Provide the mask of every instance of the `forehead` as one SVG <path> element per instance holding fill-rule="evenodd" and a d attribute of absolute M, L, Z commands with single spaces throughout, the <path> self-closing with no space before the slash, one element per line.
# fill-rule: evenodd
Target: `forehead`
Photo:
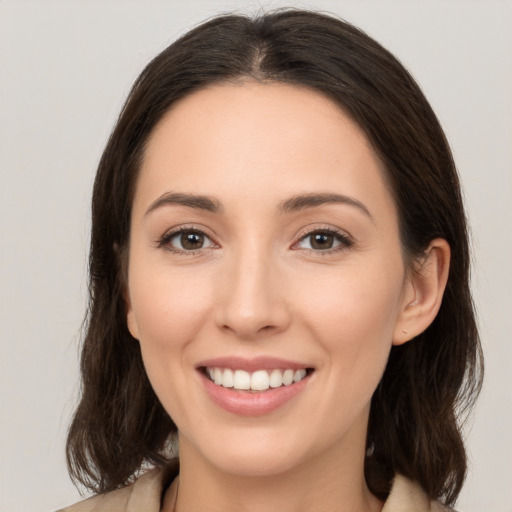
<path fill-rule="evenodd" d="M 259 203 L 265 198 L 281 201 L 283 196 L 311 192 L 339 192 L 372 202 L 376 199 L 393 203 L 384 181 L 384 169 L 364 133 L 338 105 L 324 95 L 306 88 L 277 83 L 265 84 L 248 82 L 241 84 L 219 84 L 198 91 L 177 102 L 155 127 L 147 144 L 136 193 L 136 201 L 143 195 L 148 202 L 168 190 L 220 196 L 236 193 L 246 199 L 246 204 Z"/>
<path fill-rule="evenodd" d="M 323 146 L 330 146 L 331 152 L 344 139 L 352 145 L 373 153 L 371 146 L 363 132 L 338 105 L 324 95 L 308 88 L 282 83 L 261 83 L 249 81 L 237 84 L 225 83 L 213 85 L 193 93 L 176 102 L 157 125 L 150 136 L 146 157 L 153 158 L 156 152 L 169 144 L 187 150 L 189 144 L 202 145 L 204 151 L 231 146 L 232 155 L 244 157 L 256 146 L 262 156 L 272 153 L 274 158 L 277 152 L 285 157 L 290 149 L 304 151 L 318 145 L 319 140 L 323 139 Z M 311 143 L 297 147 L 298 142 Z M 181 146 L 185 141 L 188 146 Z M 264 143 L 264 148 L 257 145 Z"/>

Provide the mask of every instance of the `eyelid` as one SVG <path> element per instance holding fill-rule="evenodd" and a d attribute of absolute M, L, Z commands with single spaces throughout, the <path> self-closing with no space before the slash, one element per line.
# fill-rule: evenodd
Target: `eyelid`
<path fill-rule="evenodd" d="M 219 246 L 214 237 L 207 228 L 194 224 L 181 224 L 168 229 L 156 242 L 156 247 L 161 248 L 173 253 L 189 255 L 193 255 L 205 250 L 213 248 L 218 248 Z M 191 232 L 196 232 L 202 235 L 212 243 L 213 247 L 207 247 L 194 250 L 184 250 L 172 247 L 169 244 L 173 237 L 181 233 L 190 231 Z"/>
<path fill-rule="evenodd" d="M 157 240 L 155 244 L 157 248 L 162 248 L 174 253 L 190 255 L 196 254 L 207 249 L 216 248 L 220 247 L 214 236 L 210 232 L 210 230 L 203 226 L 195 224 L 180 224 L 169 229 Z M 296 250 L 300 249 L 318 254 L 327 254 L 344 250 L 349 249 L 353 246 L 355 242 L 353 237 L 346 231 L 332 226 L 322 225 L 310 225 L 301 229 L 295 238 L 296 241 L 292 244 L 291 249 Z M 199 233 L 207 238 L 212 244 L 212 246 L 193 250 L 183 250 L 169 246 L 169 242 L 175 236 L 186 231 L 191 231 Z M 298 248 L 297 245 L 306 238 L 316 233 L 327 233 L 333 235 L 340 243 L 338 246 L 328 249 L 319 250 Z"/>
<path fill-rule="evenodd" d="M 306 238 L 316 233 L 327 233 L 333 235 L 341 242 L 340 245 L 329 249 L 320 250 L 310 249 L 300 249 L 323 255 L 344 250 L 349 249 L 354 245 L 355 241 L 353 237 L 346 231 L 332 226 L 322 225 L 311 226 L 311 225 L 304 228 L 297 234 L 296 239 L 291 248 L 293 249 L 302 241 Z M 300 248 L 294 249 L 299 250 Z"/>

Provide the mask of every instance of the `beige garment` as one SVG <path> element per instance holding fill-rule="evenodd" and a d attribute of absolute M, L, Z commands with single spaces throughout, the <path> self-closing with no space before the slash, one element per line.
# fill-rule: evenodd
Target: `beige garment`
<path fill-rule="evenodd" d="M 169 471 L 159 469 L 155 469 L 142 476 L 132 485 L 106 494 L 93 497 L 61 510 L 57 512 L 160 512 L 162 497 L 166 483 L 169 479 Z M 391 492 L 381 512 L 449 512 L 449 510 L 436 502 L 430 501 L 423 490 L 415 483 L 398 474 L 395 478 Z M 178 485 L 178 479 L 174 479 L 169 491 L 172 495 L 168 498 L 171 503 L 176 500 Z"/>

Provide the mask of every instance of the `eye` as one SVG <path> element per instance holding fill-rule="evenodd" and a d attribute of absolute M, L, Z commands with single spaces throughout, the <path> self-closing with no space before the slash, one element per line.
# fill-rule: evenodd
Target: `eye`
<path fill-rule="evenodd" d="M 328 251 L 351 247 L 352 242 L 347 235 L 331 230 L 317 230 L 312 232 L 311 232 L 301 238 L 298 243 L 298 248 L 316 251 Z"/>
<path fill-rule="evenodd" d="M 214 247 L 215 245 L 207 235 L 201 231 L 194 229 L 180 229 L 164 236 L 158 245 L 167 247 L 170 251 L 181 252 L 192 252 L 207 248 Z"/>

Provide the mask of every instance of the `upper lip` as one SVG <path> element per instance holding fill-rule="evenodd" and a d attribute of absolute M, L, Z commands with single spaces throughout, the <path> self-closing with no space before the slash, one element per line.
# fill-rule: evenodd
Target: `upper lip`
<path fill-rule="evenodd" d="M 202 361 L 197 364 L 197 368 L 207 367 L 214 368 L 216 367 L 221 368 L 240 369 L 249 372 L 253 372 L 258 370 L 289 369 L 297 370 L 302 369 L 312 368 L 311 365 L 279 358 L 262 356 L 248 359 L 240 357 L 231 357 L 227 356 L 225 357 L 215 358 Z"/>

